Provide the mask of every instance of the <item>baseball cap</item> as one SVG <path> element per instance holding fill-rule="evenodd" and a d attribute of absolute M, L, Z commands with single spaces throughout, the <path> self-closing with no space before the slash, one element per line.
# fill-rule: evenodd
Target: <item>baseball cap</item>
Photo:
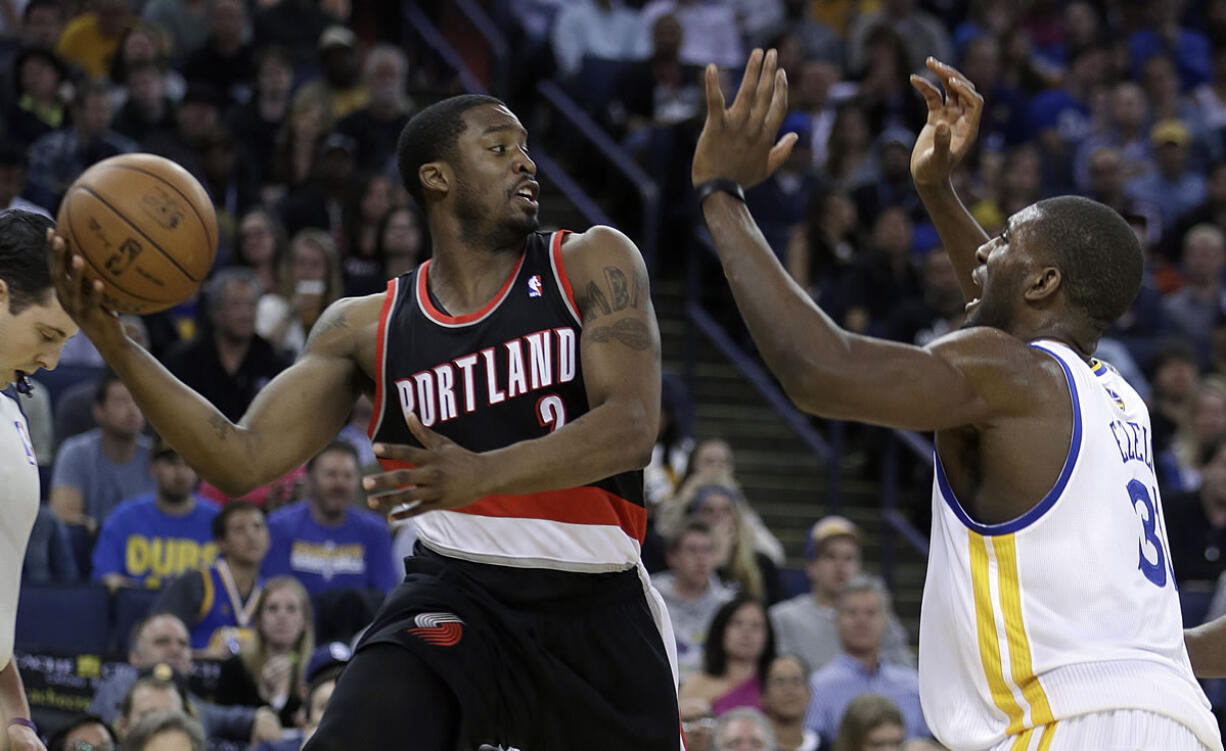
<path fill-rule="evenodd" d="M 817 521 L 811 528 L 806 545 L 806 555 L 809 559 L 817 556 L 826 541 L 836 537 L 850 537 L 858 544 L 860 540 L 860 532 L 858 526 L 845 517 L 837 515 L 829 515 Z"/>
<path fill-rule="evenodd" d="M 326 28 L 319 37 L 318 44 L 318 49 L 322 51 L 332 47 L 354 47 L 356 40 L 354 32 L 350 29 L 341 25 L 333 25 Z"/>
<path fill-rule="evenodd" d="M 304 680 L 308 683 L 325 670 L 334 666 L 347 664 L 352 655 L 352 651 L 348 645 L 342 642 L 330 642 L 316 648 L 312 653 L 307 665 L 304 675 Z"/>
<path fill-rule="evenodd" d="M 1187 144 L 1191 139 L 1190 133 L 1186 126 L 1178 119 L 1164 119 L 1155 124 L 1151 131 L 1150 138 L 1151 142 L 1156 145 L 1161 145 L 1170 143 L 1182 146 Z"/>

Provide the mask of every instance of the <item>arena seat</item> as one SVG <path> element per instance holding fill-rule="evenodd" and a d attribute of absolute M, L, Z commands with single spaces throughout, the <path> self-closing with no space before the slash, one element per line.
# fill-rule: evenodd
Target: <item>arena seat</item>
<path fill-rule="evenodd" d="M 102 584 L 88 583 L 27 585 L 21 587 L 17 612 L 15 642 L 17 647 L 28 652 L 51 652 L 69 654 L 105 654 L 108 642 L 111 609 L 109 592 Z"/>
<path fill-rule="evenodd" d="M 113 600 L 112 647 L 116 655 L 126 655 L 128 651 L 128 643 L 131 629 L 150 612 L 153 604 L 160 592 L 154 589 L 134 588 L 121 588 L 116 593 Z"/>

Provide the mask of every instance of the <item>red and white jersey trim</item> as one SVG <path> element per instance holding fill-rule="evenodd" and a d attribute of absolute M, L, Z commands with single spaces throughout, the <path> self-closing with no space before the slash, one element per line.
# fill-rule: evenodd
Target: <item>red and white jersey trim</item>
<path fill-rule="evenodd" d="M 419 541 L 440 554 L 481 563 L 521 568 L 538 568 L 585 573 L 602 573 L 626 570 L 636 565 L 640 554 L 639 545 L 618 526 L 561 522 L 547 519 L 484 516 L 446 511 L 434 511 L 415 518 Z"/>

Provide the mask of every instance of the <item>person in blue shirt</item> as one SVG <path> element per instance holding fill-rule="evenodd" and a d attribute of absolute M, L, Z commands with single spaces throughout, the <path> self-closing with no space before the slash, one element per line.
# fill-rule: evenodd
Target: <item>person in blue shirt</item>
<path fill-rule="evenodd" d="M 308 498 L 274 511 L 268 518 L 271 546 L 262 568 L 263 576 L 293 575 L 314 595 L 335 589 L 356 589 L 386 592 L 398 583 L 391 562 L 391 537 L 386 523 L 380 517 L 356 507 L 360 474 L 357 453 L 349 443 L 333 442 L 308 462 Z"/>
<path fill-rule="evenodd" d="M 211 521 L 218 512 L 217 505 L 193 493 L 198 476 L 169 445 L 159 439 L 155 444 L 150 459 L 150 471 L 156 482 L 156 492 L 122 501 L 102 525 L 92 558 L 92 577 L 113 591 L 124 586 L 159 588 L 168 580 L 187 571 L 208 566 L 216 559 L 218 550 L 211 531 Z"/>

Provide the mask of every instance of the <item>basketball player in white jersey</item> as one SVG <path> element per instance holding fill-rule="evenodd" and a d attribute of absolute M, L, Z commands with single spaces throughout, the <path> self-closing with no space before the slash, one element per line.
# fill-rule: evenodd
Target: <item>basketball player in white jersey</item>
<path fill-rule="evenodd" d="M 46 233 L 54 224 L 43 216 L 19 209 L 0 212 L 0 388 L 16 383 L 19 392 L 30 389 L 26 376 L 40 368 L 50 370 L 56 366 L 63 344 L 78 328 L 61 306 L 53 288 L 46 249 Z M 10 392 L 0 393 L 0 667 L 0 717 L 6 725 L 7 746 L 15 751 L 44 751 L 33 722 L 13 654 L 15 622 L 23 559 L 39 505 L 39 481 L 38 468 L 24 415 Z"/>
<path fill-rule="evenodd" d="M 1152 463 L 1149 416 L 1142 400 L 1113 369 L 1091 357 L 1105 327 L 1128 308 L 1139 287 L 1143 265 L 1138 240 L 1124 220 L 1102 204 L 1071 196 L 1042 201 L 1011 216 L 1003 233 L 990 239 L 966 212 L 950 185 L 949 171 L 974 140 L 982 100 L 954 69 L 933 64 L 947 91 L 916 81 L 929 106 L 929 121 L 917 142 L 911 165 L 917 187 L 955 264 L 967 300 L 968 326 L 921 348 L 844 332 L 787 276 L 736 193 L 768 176 L 788 156 L 795 136 L 774 142 L 786 110 L 786 80 L 774 56 L 756 51 L 732 107 L 726 111 L 714 68 L 707 70 L 708 117 L 693 161 L 693 180 L 734 296 L 764 359 L 798 406 L 816 415 L 937 433 L 931 550 L 921 618 L 919 672 L 926 722 L 943 744 L 955 751 L 1222 750 L 1217 724 L 1189 664 Z"/>

